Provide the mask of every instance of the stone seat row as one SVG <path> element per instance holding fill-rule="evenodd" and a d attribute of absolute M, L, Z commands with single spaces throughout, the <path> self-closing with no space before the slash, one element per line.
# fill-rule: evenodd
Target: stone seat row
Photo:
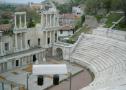
<path fill-rule="evenodd" d="M 126 43 L 121 41 L 115 40 L 108 38 L 100 36 L 94 35 L 84 35 L 80 41 L 77 45 L 74 51 L 71 56 L 73 61 L 83 64 L 85 67 L 85 65 L 90 69 L 91 69 L 95 76 L 95 77 L 92 83 L 91 83 L 86 87 L 80 90 L 117 90 L 115 87 L 116 86 L 124 85 L 126 84 L 126 77 L 125 79 L 126 71 Z M 124 89 L 126 90 L 126 87 L 124 86 L 123 89 L 119 89 L 118 87 L 118 90 L 124 90 Z"/>

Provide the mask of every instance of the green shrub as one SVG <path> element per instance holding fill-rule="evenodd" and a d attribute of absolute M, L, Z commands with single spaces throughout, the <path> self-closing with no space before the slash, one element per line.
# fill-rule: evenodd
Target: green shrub
<path fill-rule="evenodd" d="M 67 42 L 67 43 L 74 44 L 75 42 L 76 41 L 72 39 L 68 39 Z"/>
<path fill-rule="evenodd" d="M 99 23 L 100 21 L 103 17 L 103 15 L 95 15 L 95 19 L 96 18 Z"/>
<path fill-rule="evenodd" d="M 30 19 L 27 26 L 29 27 L 27 28 L 30 28 L 35 27 L 35 23 L 32 19 L 31 17 Z"/>

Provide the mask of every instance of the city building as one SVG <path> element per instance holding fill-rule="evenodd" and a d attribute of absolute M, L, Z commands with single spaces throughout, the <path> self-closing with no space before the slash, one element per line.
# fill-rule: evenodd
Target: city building
<path fill-rule="evenodd" d="M 66 26 L 63 26 L 58 32 L 58 36 L 60 41 L 62 41 L 66 38 L 67 40 L 68 38 L 69 37 L 73 35 L 75 31 L 75 27 L 73 26 L 68 26 L 70 25 Z"/>
<path fill-rule="evenodd" d="M 81 8 L 80 6 L 76 6 L 72 7 L 72 13 L 77 16 L 82 16 L 84 13 Z"/>
<path fill-rule="evenodd" d="M 59 17 L 59 23 L 62 28 L 58 31 L 58 34 L 59 38 L 61 41 L 66 38 L 68 39 L 69 37 L 70 36 L 74 34 L 75 30 L 75 26 L 77 22 L 77 21 L 81 18 L 73 14 L 69 13 L 65 14 L 61 14 Z"/>

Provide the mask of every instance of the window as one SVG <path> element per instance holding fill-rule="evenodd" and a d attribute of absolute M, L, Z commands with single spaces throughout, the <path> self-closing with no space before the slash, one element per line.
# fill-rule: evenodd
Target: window
<path fill-rule="evenodd" d="M 63 34 L 63 32 L 64 31 L 60 30 L 60 34 Z"/>
<path fill-rule="evenodd" d="M 40 45 L 40 38 L 38 38 L 38 45 Z"/>
<path fill-rule="evenodd" d="M 36 62 L 37 58 L 36 59 L 36 55 L 33 55 L 33 62 Z"/>
<path fill-rule="evenodd" d="M 28 45 L 30 48 L 30 40 L 28 40 Z"/>
<path fill-rule="evenodd" d="M 5 50 L 8 51 L 9 49 L 9 43 L 5 43 Z"/>
<path fill-rule="evenodd" d="M 16 66 L 19 66 L 19 60 L 16 60 Z"/>
<path fill-rule="evenodd" d="M 80 13 L 77 13 L 77 15 L 80 15 Z"/>

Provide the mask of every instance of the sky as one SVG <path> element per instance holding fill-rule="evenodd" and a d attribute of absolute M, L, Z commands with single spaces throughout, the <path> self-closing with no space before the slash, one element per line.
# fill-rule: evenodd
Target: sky
<path fill-rule="evenodd" d="M 20 3 L 25 3 L 32 2 L 37 3 L 38 1 L 38 3 L 42 1 L 45 1 L 43 0 L 0 0 L 0 1 L 8 3 L 15 3 L 13 2 Z"/>

